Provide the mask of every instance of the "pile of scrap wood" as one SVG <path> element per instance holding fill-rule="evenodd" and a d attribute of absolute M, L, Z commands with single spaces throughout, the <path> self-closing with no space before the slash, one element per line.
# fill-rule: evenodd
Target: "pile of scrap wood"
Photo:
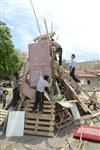
<path fill-rule="evenodd" d="M 43 135 L 50 136 L 48 135 L 53 135 L 54 130 L 55 126 L 58 129 L 62 128 L 68 125 L 75 120 L 79 119 L 83 116 L 88 114 L 92 114 L 91 110 L 90 110 L 81 98 L 80 98 L 75 89 L 79 86 L 71 84 L 70 79 L 68 72 L 63 67 L 58 65 L 57 61 L 55 61 L 56 49 L 55 45 L 54 47 L 51 39 L 54 35 L 54 33 L 52 34 L 48 34 L 44 36 L 41 36 L 35 39 L 36 43 L 29 44 L 29 69 L 27 74 L 23 78 L 22 85 L 21 83 L 20 91 L 21 101 L 19 101 L 17 108 L 17 110 L 24 110 L 25 112 L 25 133 Z M 41 114 L 41 116 L 36 113 L 33 114 L 32 109 L 34 105 L 35 97 L 35 88 L 41 72 L 42 72 L 42 75 L 46 75 L 45 74 L 49 75 L 49 76 L 52 81 L 52 85 L 50 91 L 50 96 L 47 94 L 45 94 L 45 97 L 43 109 L 43 114 Z M 85 92 L 89 98 L 89 94 Z M 42 116 L 42 120 L 41 122 L 41 118 Z"/>

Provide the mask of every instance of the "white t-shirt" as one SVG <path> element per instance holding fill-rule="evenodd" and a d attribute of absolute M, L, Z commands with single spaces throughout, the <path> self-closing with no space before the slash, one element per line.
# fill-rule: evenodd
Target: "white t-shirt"
<path fill-rule="evenodd" d="M 42 92 L 40 93 L 44 92 L 46 86 L 47 87 L 49 88 L 50 87 L 49 83 L 45 80 L 44 79 L 41 75 L 40 77 L 37 85 L 37 91 Z"/>
<path fill-rule="evenodd" d="M 72 59 L 69 66 L 72 68 L 70 69 L 75 68 L 76 68 L 76 63 L 75 59 Z"/>

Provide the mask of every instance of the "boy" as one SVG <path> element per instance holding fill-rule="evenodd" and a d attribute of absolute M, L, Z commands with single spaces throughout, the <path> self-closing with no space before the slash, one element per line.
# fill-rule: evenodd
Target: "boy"
<path fill-rule="evenodd" d="M 3 104 L 2 108 L 4 108 L 6 104 L 6 97 L 7 93 L 6 90 L 4 90 L 2 96 L 2 100 Z"/>
<path fill-rule="evenodd" d="M 59 45 L 54 39 L 50 39 L 52 40 L 52 44 L 56 49 L 56 54 L 58 54 L 59 60 L 59 66 L 62 66 L 62 50 L 63 52 L 61 45 L 60 47 L 60 43 Z M 57 60 L 56 56 L 55 55 L 55 60 Z"/>
<path fill-rule="evenodd" d="M 41 111 L 43 111 L 43 107 L 44 95 L 45 88 L 48 88 L 49 90 L 50 86 L 50 85 L 48 81 L 49 80 L 49 76 L 48 75 L 44 75 L 44 77 L 40 76 L 40 77 L 37 84 L 36 93 L 36 98 L 33 109 L 32 111 L 36 112 L 36 110 L 39 104 L 39 111 L 43 112 Z"/>
<path fill-rule="evenodd" d="M 71 57 L 70 70 L 70 75 L 73 79 L 75 82 L 80 83 L 80 80 L 76 77 L 75 72 L 76 67 L 75 54 L 72 54 Z"/>

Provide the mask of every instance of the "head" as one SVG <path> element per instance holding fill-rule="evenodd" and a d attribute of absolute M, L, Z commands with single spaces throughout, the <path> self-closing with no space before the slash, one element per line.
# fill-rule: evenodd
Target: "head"
<path fill-rule="evenodd" d="M 48 75 L 44 75 L 43 79 L 44 77 L 44 80 L 48 81 L 49 80 L 49 76 Z"/>
<path fill-rule="evenodd" d="M 51 37 L 51 41 L 54 41 L 53 37 L 52 39 Z"/>
<path fill-rule="evenodd" d="M 72 54 L 71 57 L 71 59 L 74 59 L 75 58 L 75 54 Z"/>

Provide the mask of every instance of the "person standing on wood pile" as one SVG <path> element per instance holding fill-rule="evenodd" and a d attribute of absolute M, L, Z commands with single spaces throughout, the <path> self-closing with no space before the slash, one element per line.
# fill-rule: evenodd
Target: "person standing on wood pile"
<path fill-rule="evenodd" d="M 13 83 L 14 81 L 13 90 L 13 100 L 11 104 L 12 106 L 16 106 L 19 99 L 20 99 L 19 92 L 19 83 L 20 85 L 19 80 L 19 74 L 16 72 L 14 75 L 14 79 Z"/>
<path fill-rule="evenodd" d="M 63 52 L 61 45 L 60 47 L 60 43 L 59 45 L 54 39 L 51 39 L 52 43 L 52 44 L 56 49 L 56 54 L 58 54 L 59 60 L 59 66 L 62 66 L 62 50 Z M 55 55 L 55 60 L 57 60 L 56 56 Z"/>
<path fill-rule="evenodd" d="M 44 93 L 45 89 L 48 93 L 49 95 L 49 90 L 50 86 L 49 81 L 49 76 L 48 75 L 44 75 L 44 77 L 40 76 L 40 77 L 37 84 L 36 93 L 36 97 L 33 109 L 32 108 L 32 112 L 36 112 L 37 107 L 39 106 L 39 111 L 41 111 L 42 113 L 43 109 L 44 95 Z"/>
<path fill-rule="evenodd" d="M 73 79 L 75 82 L 80 83 L 80 80 L 76 77 L 75 73 L 76 67 L 75 54 L 72 54 L 71 57 L 71 62 L 69 66 L 70 66 L 70 75 Z"/>
<path fill-rule="evenodd" d="M 91 102 L 88 106 L 89 109 L 92 104 L 93 106 L 95 111 L 96 110 L 99 108 L 96 106 L 97 99 L 96 95 L 96 91 L 94 90 L 92 95 L 91 98 Z"/>

